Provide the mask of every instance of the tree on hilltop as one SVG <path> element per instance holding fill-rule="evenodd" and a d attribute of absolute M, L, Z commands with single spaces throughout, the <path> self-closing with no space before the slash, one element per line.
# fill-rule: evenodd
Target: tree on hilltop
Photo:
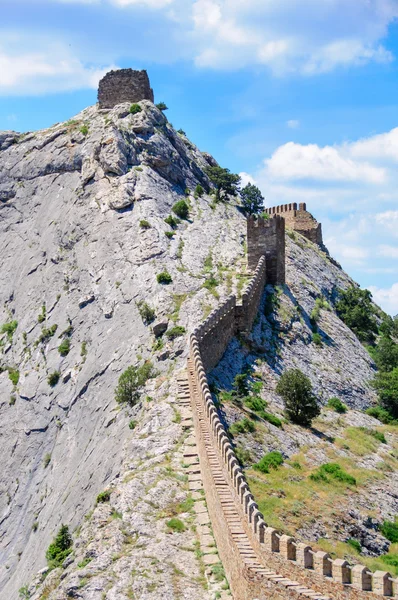
<path fill-rule="evenodd" d="M 248 183 L 240 192 L 242 202 L 242 206 L 244 210 L 246 215 L 250 215 L 257 214 L 261 213 L 264 209 L 264 199 L 259 188 L 253 184 Z"/>
<path fill-rule="evenodd" d="M 239 175 L 231 173 L 229 169 L 216 166 L 210 166 L 206 169 L 206 173 L 213 184 L 214 184 L 216 192 L 215 198 L 216 202 L 226 200 L 228 196 L 237 196 L 239 185 L 241 179 Z"/>

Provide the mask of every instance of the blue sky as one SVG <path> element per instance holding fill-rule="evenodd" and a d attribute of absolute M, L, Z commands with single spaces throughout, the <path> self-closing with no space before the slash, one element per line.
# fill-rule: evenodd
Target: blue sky
<path fill-rule="evenodd" d="M 182 127 L 201 149 L 211 152 L 222 165 L 243 174 L 244 180 L 254 180 L 264 192 L 267 205 L 306 200 L 308 207 L 323 224 L 325 242 L 344 268 L 364 287 L 370 287 L 377 301 L 393 315 L 398 311 L 398 0 L 205 0 L 2 0 L 2 18 L 0 26 L 0 129 L 35 130 L 69 118 L 88 105 L 95 103 L 98 79 L 112 67 L 147 68 L 157 101 L 165 101 L 169 107 L 167 115 L 176 128 Z"/>

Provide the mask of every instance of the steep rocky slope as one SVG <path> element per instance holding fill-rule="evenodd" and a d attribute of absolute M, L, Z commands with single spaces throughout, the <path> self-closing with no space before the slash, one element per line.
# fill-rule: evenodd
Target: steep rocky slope
<path fill-rule="evenodd" d="M 175 373 L 185 364 L 186 339 L 164 335 L 159 342 L 140 314 L 140 303 L 147 302 L 156 312 L 155 325 L 191 329 L 227 294 L 241 290 L 245 279 L 245 219 L 234 204 L 214 206 L 212 196 L 194 197 L 193 191 L 198 183 L 209 192 L 209 182 L 203 170 L 214 160 L 197 149 L 182 133 L 176 133 L 161 111 L 148 101 L 141 101 L 142 112 L 132 115 L 126 103 L 106 112 L 90 106 L 72 120 L 40 132 L 24 134 L 0 133 L 0 231 L 2 250 L 0 281 L 0 323 L 16 324 L 1 336 L 0 361 L 1 442 L 3 461 L 0 477 L 0 597 L 15 600 L 20 587 L 34 580 L 36 572 L 46 566 L 45 551 L 62 522 L 68 524 L 74 536 L 74 551 L 62 570 L 54 570 L 36 592 L 34 599 L 76 597 L 92 599 L 208 598 L 214 592 L 208 591 L 193 529 L 174 535 L 165 523 L 177 510 L 188 525 L 192 519 L 180 447 L 185 434 L 176 409 Z M 374 398 L 366 383 L 373 375 L 373 365 L 364 348 L 332 311 L 322 311 L 320 326 L 324 343 L 322 349 L 312 344 L 308 318 L 316 298 L 322 295 L 331 302 L 338 288 L 352 282 L 325 254 L 298 236 L 288 240 L 287 285 L 278 297 L 278 318 L 261 316 L 248 343 L 234 341 L 213 377 L 219 386 L 227 388 L 243 364 L 258 361 L 267 400 L 281 410 L 273 390 L 278 372 L 293 364 L 309 374 L 322 401 L 339 394 L 351 408 L 366 408 Z M 147 359 L 153 363 L 157 376 L 149 380 L 138 404 L 130 410 L 115 403 L 114 392 L 120 373 L 130 364 L 142 364 Z M 266 431 L 254 456 L 278 441 L 292 455 L 301 447 L 297 432 L 290 437 L 278 430 L 270 443 Z M 190 205 L 189 219 L 180 222 L 171 237 L 171 228 L 165 222 L 175 202 L 186 196 Z M 94 505 L 98 492 L 111 489 L 110 503 Z M 167 270 L 173 279 L 169 285 L 158 284 L 156 275 Z M 58 348 L 64 339 L 70 342 L 70 352 L 62 357 Z M 60 380 L 52 388 L 47 377 L 59 371 Z"/>

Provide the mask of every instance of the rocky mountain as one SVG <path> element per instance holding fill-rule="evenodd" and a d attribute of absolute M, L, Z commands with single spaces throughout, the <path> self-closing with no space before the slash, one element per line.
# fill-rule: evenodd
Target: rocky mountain
<path fill-rule="evenodd" d="M 24 134 L 0 132 L 0 232 L 2 252 L 0 278 L 0 383 L 2 468 L 0 474 L 0 598 L 13 600 L 22 597 L 56 600 L 72 597 L 94 600 L 176 598 L 197 599 L 219 597 L 216 574 L 206 571 L 197 543 L 182 455 L 185 432 L 177 407 L 176 374 L 186 365 L 187 333 L 231 292 L 240 294 L 246 278 L 246 220 L 233 198 L 230 203 L 215 203 L 205 168 L 216 163 L 173 127 L 150 100 L 141 100 L 133 113 L 128 102 L 105 111 L 91 106 L 72 119 L 43 131 Z M 253 367 L 264 384 L 262 396 L 280 417 L 283 409 L 273 389 L 282 370 L 295 365 L 310 377 L 321 404 L 336 395 L 350 408 L 346 418 L 355 425 L 368 418 L 361 412 L 376 400 L 368 384 L 375 367 L 367 351 L 336 314 L 334 303 L 338 290 L 354 283 L 325 252 L 298 234 L 287 235 L 286 286 L 266 291 L 261 312 L 249 340 L 234 340 L 212 377 L 215 387 L 228 390 L 242 368 Z M 237 439 L 251 455 L 247 463 L 259 458 L 265 449 L 281 449 L 288 458 L 311 446 L 316 464 L 331 429 L 339 426 L 328 412 L 323 433 L 305 433 L 287 425 L 282 429 L 263 422 L 254 440 L 245 434 Z M 134 408 L 116 403 L 114 393 L 120 375 L 128 366 L 148 364 L 149 360 L 154 370 Z M 62 567 L 47 573 L 45 553 L 62 523 L 73 533 L 73 550 Z M 318 298 L 326 301 L 318 322 L 322 345 L 313 344 L 310 315 Z M 241 410 L 225 401 L 221 410 L 229 425 L 241 418 Z M 183 198 L 189 204 L 189 217 L 176 221 L 172 207 Z M 183 532 L 173 533 L 167 523 L 175 514 L 181 514 L 187 525 Z M 110 491 L 109 502 L 95 501 L 103 491 Z M 316 537 L 314 528 L 306 528 L 303 537 Z M 385 501 L 385 514 L 392 512 L 393 504 Z M 204 194 L 193 193 L 199 184 Z"/>

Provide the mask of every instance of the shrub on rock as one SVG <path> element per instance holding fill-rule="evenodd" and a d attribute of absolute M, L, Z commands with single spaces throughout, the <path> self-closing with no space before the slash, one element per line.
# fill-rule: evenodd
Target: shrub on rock
<path fill-rule="evenodd" d="M 298 369 L 293 369 L 284 372 L 281 376 L 276 387 L 276 391 L 284 400 L 286 414 L 291 421 L 297 424 L 305 426 L 310 426 L 313 419 L 321 413 L 315 396 L 312 390 L 311 380 Z"/>

